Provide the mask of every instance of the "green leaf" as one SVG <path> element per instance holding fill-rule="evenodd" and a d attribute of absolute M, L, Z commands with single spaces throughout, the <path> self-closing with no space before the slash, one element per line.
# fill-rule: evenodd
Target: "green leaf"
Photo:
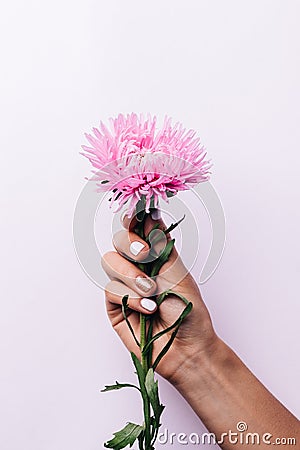
<path fill-rule="evenodd" d="M 140 200 L 138 202 L 136 206 L 136 218 L 138 222 L 143 222 L 146 213 L 145 209 L 146 205 L 146 199 L 144 195 L 142 195 Z"/>
<path fill-rule="evenodd" d="M 149 245 L 150 241 L 150 236 L 152 232 L 158 229 L 159 229 L 160 225 L 158 222 L 157 225 L 156 223 L 145 238 L 145 240 Z"/>
<path fill-rule="evenodd" d="M 160 402 L 158 391 L 158 382 L 154 380 L 154 373 L 153 368 L 152 369 L 151 367 L 147 373 L 145 380 L 145 386 L 154 414 L 156 424 L 154 425 L 159 428 L 159 423 L 160 417 L 164 409 L 164 407 Z"/>
<path fill-rule="evenodd" d="M 135 264 L 141 271 L 145 272 L 145 268 L 143 263 L 136 262 Z"/>
<path fill-rule="evenodd" d="M 155 370 L 157 366 L 165 354 L 167 353 L 171 346 L 179 330 L 179 329 L 181 322 L 180 323 L 175 329 L 172 333 L 172 334 L 168 342 L 167 343 L 156 358 L 153 364 L 153 369 Z"/>
<path fill-rule="evenodd" d="M 148 396 L 147 395 L 147 394 L 145 386 L 145 376 L 143 368 L 140 361 L 139 360 L 136 355 L 132 352 L 131 353 L 131 357 L 133 362 L 136 369 L 137 375 L 139 380 L 140 388 L 142 395 L 143 398 Z"/>
<path fill-rule="evenodd" d="M 125 320 L 128 327 L 138 347 L 140 347 L 140 344 L 137 338 L 130 322 L 128 319 L 126 312 L 126 311 L 128 307 L 127 301 L 128 303 L 128 295 L 125 295 L 122 299 L 122 312 L 124 320 Z"/>
<path fill-rule="evenodd" d="M 117 432 L 113 433 L 115 437 L 103 445 L 106 448 L 110 448 L 116 450 L 120 450 L 124 448 L 128 445 L 131 447 L 135 441 L 139 436 L 143 430 L 143 427 L 129 422 L 123 429 Z"/>
<path fill-rule="evenodd" d="M 168 198 L 170 198 L 174 196 L 175 194 L 176 196 L 176 192 L 168 191 L 166 191 L 166 194 Z"/>
<path fill-rule="evenodd" d="M 143 449 L 144 447 L 143 443 L 144 441 L 144 431 L 142 431 L 138 437 L 139 445 L 139 449 Z"/>
<path fill-rule="evenodd" d="M 187 305 L 189 302 L 184 296 L 177 292 L 171 290 L 167 290 L 158 296 L 156 301 L 158 306 L 165 300 L 167 296 L 171 295 L 176 296 L 179 298 Z"/>
<path fill-rule="evenodd" d="M 149 426 L 151 418 L 150 417 L 149 404 L 149 400 L 145 385 L 145 374 L 141 363 L 137 357 L 133 352 L 131 352 L 131 356 L 135 367 L 137 372 L 137 375 L 139 380 L 140 390 L 143 401 L 144 419 L 145 421 L 146 439 L 148 438 L 147 431 L 148 429 L 149 431 Z"/>
<path fill-rule="evenodd" d="M 172 231 L 185 219 L 185 214 L 178 222 L 172 223 L 169 227 L 164 230 L 164 232 L 166 235 Z"/>
<path fill-rule="evenodd" d="M 132 384 L 128 383 L 120 383 L 117 381 L 116 380 L 116 384 L 112 385 L 105 385 L 105 388 L 100 391 L 102 392 L 106 392 L 114 390 L 117 390 L 128 387 L 134 388 L 140 391 L 140 389 L 136 386 Z"/>
<path fill-rule="evenodd" d="M 175 243 L 175 239 L 171 239 L 166 245 L 153 265 L 150 276 L 152 277 L 156 276 L 159 272 L 162 266 L 167 262 L 172 251 Z"/>
<path fill-rule="evenodd" d="M 163 335 L 168 330 L 175 328 L 169 340 L 165 346 L 161 351 L 155 360 L 152 366 L 154 371 L 162 358 L 167 352 L 171 346 L 176 336 L 180 326 L 182 322 L 185 318 L 191 311 L 193 306 L 191 302 L 190 302 L 181 294 L 171 290 L 169 290 L 164 292 L 157 297 L 157 305 L 160 306 L 163 301 L 170 295 L 176 296 L 184 302 L 186 306 L 182 313 L 175 323 L 170 327 L 157 335 L 155 335 L 159 337 Z"/>
<path fill-rule="evenodd" d="M 185 317 L 191 312 L 193 305 L 191 302 L 189 302 L 179 317 L 172 325 L 153 336 L 151 340 L 149 340 L 143 350 L 143 353 L 146 354 L 149 350 L 150 346 L 158 339 L 165 334 L 171 331 L 175 328 L 180 326 Z"/>

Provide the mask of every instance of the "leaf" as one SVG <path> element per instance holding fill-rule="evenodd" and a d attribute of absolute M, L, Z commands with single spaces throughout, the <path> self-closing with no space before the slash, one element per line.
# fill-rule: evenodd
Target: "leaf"
<path fill-rule="evenodd" d="M 172 295 L 176 296 L 179 298 L 187 305 L 189 302 L 184 296 L 177 292 L 170 290 L 168 290 L 164 292 L 157 297 L 157 301 L 156 301 L 158 306 L 160 306 L 162 302 L 166 299 L 167 296 Z"/>
<path fill-rule="evenodd" d="M 139 449 L 143 449 L 144 448 L 143 444 L 144 440 L 144 431 L 142 431 L 138 437 L 139 445 Z"/>
<path fill-rule="evenodd" d="M 145 355 L 148 351 L 150 347 L 154 342 L 155 341 L 165 334 L 171 331 L 175 328 L 180 326 L 185 317 L 191 312 L 193 305 L 191 302 L 189 302 L 179 317 L 172 325 L 153 336 L 151 340 L 149 340 L 143 350 L 143 352 Z"/>
<path fill-rule="evenodd" d="M 172 223 L 171 224 L 169 227 L 164 230 L 164 233 L 167 235 L 168 234 L 176 228 L 185 218 L 185 213 L 184 215 L 178 222 Z"/>
<path fill-rule="evenodd" d="M 173 197 L 176 193 L 177 192 L 167 191 L 166 190 L 166 194 L 168 198 L 169 198 Z"/>
<path fill-rule="evenodd" d="M 135 367 L 137 372 L 137 374 L 139 381 L 141 393 L 143 398 L 148 396 L 147 395 L 147 394 L 145 386 L 145 376 L 143 368 L 140 361 L 139 360 L 136 355 L 132 352 L 131 351 L 131 356 Z"/>
<path fill-rule="evenodd" d="M 138 347 L 140 347 L 140 344 L 137 338 L 129 320 L 128 319 L 126 312 L 127 307 L 128 309 L 128 303 L 127 305 L 129 295 L 125 295 L 122 299 L 122 313 L 127 325 Z"/>
<path fill-rule="evenodd" d="M 142 195 L 140 200 L 138 202 L 136 206 L 136 218 L 138 222 L 143 222 L 146 213 L 145 209 L 146 205 L 146 199 L 144 195 Z"/>
<path fill-rule="evenodd" d="M 144 370 L 141 364 L 141 363 L 137 357 L 133 352 L 131 352 L 131 356 L 135 367 L 136 368 L 137 374 L 139 381 L 140 386 L 140 390 L 143 401 L 144 418 L 145 422 L 146 438 L 147 440 L 147 431 L 149 428 L 149 424 L 151 419 L 150 415 L 149 406 L 149 400 L 145 385 L 145 375 Z"/>
<path fill-rule="evenodd" d="M 145 266 L 144 268 L 145 265 L 143 263 L 135 262 L 135 264 L 141 271 L 145 272 Z"/>
<path fill-rule="evenodd" d="M 145 214 L 146 214 L 145 210 L 142 210 L 136 214 L 136 218 L 138 222 L 143 222 L 144 220 Z"/>
<path fill-rule="evenodd" d="M 153 369 L 155 370 L 157 366 L 165 354 L 167 353 L 171 346 L 179 330 L 179 329 L 181 322 L 175 329 L 172 333 L 172 334 L 168 342 L 167 343 L 156 358 L 153 364 Z"/>
<path fill-rule="evenodd" d="M 171 239 L 166 245 L 153 265 L 150 276 L 152 277 L 156 276 L 159 272 L 162 266 L 167 262 L 172 251 L 175 243 L 175 239 Z"/>
<path fill-rule="evenodd" d="M 182 322 L 191 311 L 193 306 L 191 302 L 188 302 L 188 301 L 185 297 L 178 293 L 171 290 L 169 290 L 160 295 L 159 301 L 159 305 L 163 302 L 168 295 L 173 295 L 179 297 L 186 305 L 185 309 L 183 311 L 177 321 L 177 325 L 172 333 L 171 337 L 167 343 L 156 358 L 153 364 L 153 369 L 155 370 L 160 361 L 170 348 L 178 332 L 180 326 Z"/>
<path fill-rule="evenodd" d="M 115 437 L 111 439 L 111 440 L 104 444 L 105 449 L 106 448 L 110 448 L 115 450 L 119 450 L 125 448 L 128 444 L 131 448 L 135 441 L 139 436 L 143 430 L 143 427 L 130 422 L 126 424 L 126 425 L 123 429 L 117 432 L 113 433 Z"/>
<path fill-rule="evenodd" d="M 149 245 L 150 241 L 150 236 L 152 232 L 158 229 L 159 229 L 160 225 L 158 222 L 157 225 L 156 223 L 145 238 L 145 240 Z"/>
<path fill-rule="evenodd" d="M 118 390 L 123 388 L 128 387 L 134 388 L 140 391 L 140 389 L 136 386 L 132 384 L 128 383 L 120 383 L 117 381 L 116 380 L 116 384 L 112 385 L 105 385 L 105 388 L 100 391 L 102 392 L 106 392 L 114 390 Z"/>
<path fill-rule="evenodd" d="M 145 380 L 145 386 L 154 414 L 156 424 L 155 425 L 157 429 L 159 427 L 159 423 L 160 417 L 165 407 L 160 402 L 158 391 L 158 382 L 154 380 L 154 373 L 153 368 L 152 369 L 151 367 L 147 373 Z"/>

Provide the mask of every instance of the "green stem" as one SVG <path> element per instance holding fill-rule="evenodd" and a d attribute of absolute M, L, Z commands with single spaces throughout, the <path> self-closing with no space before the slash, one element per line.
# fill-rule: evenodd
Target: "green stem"
<path fill-rule="evenodd" d="M 175 338 L 179 328 L 182 322 L 191 310 L 192 304 L 179 294 L 170 290 L 168 290 L 157 296 L 153 296 L 159 307 L 164 300 L 170 295 L 174 295 L 182 299 L 186 306 L 177 320 L 170 326 L 159 332 L 153 336 L 155 316 L 150 316 L 140 313 L 140 341 L 139 343 L 130 322 L 127 317 L 127 307 L 128 295 L 124 296 L 122 300 L 122 313 L 131 333 L 138 347 L 140 347 L 140 359 L 133 351 L 131 354 L 138 378 L 140 388 L 127 383 L 120 384 L 116 382 L 114 386 L 106 386 L 104 391 L 116 389 L 123 387 L 135 387 L 140 391 L 143 403 L 144 421 L 143 425 L 140 429 L 140 434 L 136 437 L 138 438 L 139 450 L 153 450 L 160 426 L 160 418 L 164 408 L 159 399 L 157 381 L 155 381 L 153 371 L 170 348 Z M 156 276 L 165 262 L 168 261 L 174 245 L 174 239 L 169 240 L 164 250 L 151 262 L 147 262 L 135 263 L 140 270 L 150 277 Z M 146 237 L 145 232 L 145 223 L 149 213 L 145 213 L 145 199 L 141 198 L 139 207 L 136 208 L 137 216 L 137 222 L 134 231 L 144 240 L 149 244 L 149 235 L 153 230 L 161 228 L 157 223 Z M 153 343 L 162 336 L 172 331 L 171 337 L 153 362 Z M 122 435 L 120 438 L 116 432 L 115 437 L 105 445 L 108 448 L 121 448 L 120 445 L 116 446 L 116 440 L 122 443 Z M 183 219 L 162 231 L 166 234 L 173 230 Z M 150 246 L 153 251 L 153 239 Z"/>
<path fill-rule="evenodd" d="M 147 317 L 141 313 L 140 316 L 140 338 L 141 360 L 141 364 L 143 369 L 144 375 L 144 381 L 149 368 L 147 355 L 143 355 L 143 349 L 147 344 Z M 144 417 L 145 421 L 144 440 L 145 450 L 151 450 L 151 416 L 150 401 L 147 395 L 143 399 Z M 135 231 L 143 240 L 145 238 L 144 229 L 145 222 L 148 215 L 149 214 L 145 213 L 142 220 L 138 222 Z M 140 268 L 145 271 L 146 267 L 145 266 Z"/>
<path fill-rule="evenodd" d="M 147 339 L 146 320 L 146 315 L 145 315 L 142 313 L 140 313 L 140 337 L 141 357 L 141 363 L 146 377 L 146 374 L 148 370 L 148 365 L 147 358 L 143 354 L 143 350 L 147 343 Z"/>
<path fill-rule="evenodd" d="M 153 335 L 153 318 L 151 315 L 148 319 L 149 323 L 147 335 L 147 343 L 152 339 Z M 151 368 L 152 366 L 153 348 L 153 346 L 151 346 L 147 354 L 148 362 L 148 368 Z"/>
<path fill-rule="evenodd" d="M 144 375 L 144 381 L 149 368 L 148 365 L 148 360 L 147 355 L 143 355 L 143 349 L 147 343 L 147 331 L 146 316 L 140 312 L 140 335 L 141 357 L 141 364 L 143 369 Z M 151 416 L 150 403 L 148 396 L 146 396 L 143 400 L 144 413 L 145 423 L 145 450 L 151 450 L 151 419 L 150 421 Z"/>

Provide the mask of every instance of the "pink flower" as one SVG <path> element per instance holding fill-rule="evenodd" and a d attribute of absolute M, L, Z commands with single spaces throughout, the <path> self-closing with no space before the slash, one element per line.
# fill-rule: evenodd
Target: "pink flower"
<path fill-rule="evenodd" d="M 178 123 L 171 125 L 171 118 L 165 117 L 164 123 L 161 129 L 156 130 L 156 116 L 145 116 L 133 113 L 125 115 L 119 114 L 116 119 L 110 118 L 111 131 L 101 121 L 99 129 L 93 128 L 93 135 L 89 134 L 85 135 L 91 146 L 82 146 L 84 151 L 83 155 L 87 157 L 95 168 L 94 180 L 98 181 L 98 190 L 113 191 L 112 202 L 118 201 L 119 205 L 118 211 L 126 203 L 128 207 L 128 216 L 132 215 L 139 200 L 144 199 L 147 213 L 150 206 L 157 207 L 160 197 L 167 201 L 170 196 L 174 195 L 179 191 L 188 189 L 199 183 L 209 179 L 210 162 L 205 160 L 206 154 L 195 131 L 185 129 L 182 124 Z"/>

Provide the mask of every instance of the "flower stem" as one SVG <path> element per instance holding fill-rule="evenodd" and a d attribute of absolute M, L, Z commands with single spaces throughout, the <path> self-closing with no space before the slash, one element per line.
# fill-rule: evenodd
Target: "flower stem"
<path fill-rule="evenodd" d="M 143 355 L 143 350 L 147 343 L 147 331 L 146 316 L 140 312 L 140 339 L 141 359 L 141 363 L 144 373 L 144 380 L 149 369 L 147 355 Z M 145 422 L 145 450 L 151 450 L 151 419 L 150 402 L 148 396 L 143 399 L 144 414 Z"/>
<path fill-rule="evenodd" d="M 148 363 L 146 355 L 143 355 L 143 350 L 145 347 L 147 343 L 147 339 L 146 320 L 146 316 L 142 313 L 140 313 L 140 338 L 141 358 L 141 363 L 145 374 L 145 376 L 148 370 Z"/>
<path fill-rule="evenodd" d="M 153 295 L 153 299 L 157 302 L 158 308 L 169 295 L 176 295 L 183 300 L 186 305 L 184 310 L 176 321 L 170 326 L 159 332 L 154 334 L 155 315 L 145 315 L 140 312 L 140 343 L 136 337 L 134 330 L 126 314 L 128 295 L 124 296 L 122 300 L 122 311 L 124 319 L 126 322 L 140 351 L 140 358 L 135 352 L 131 352 L 131 354 L 139 382 L 139 388 L 143 403 L 144 423 L 140 426 L 136 425 L 139 434 L 135 436 L 138 440 L 139 450 L 155 450 L 154 446 L 158 435 L 158 431 L 161 425 L 160 420 L 164 407 L 160 402 L 157 382 L 154 378 L 154 370 L 162 358 L 167 352 L 171 346 L 175 338 L 181 323 L 189 313 L 192 307 L 191 303 L 178 293 L 169 290 L 158 295 Z M 164 263 L 168 261 L 174 245 L 174 240 L 169 240 L 164 249 L 157 255 L 155 261 L 135 263 L 140 270 L 150 277 L 156 276 Z M 150 213 L 146 213 L 142 208 L 137 209 L 137 223 L 134 229 L 135 233 L 148 243 L 152 249 L 153 244 L 145 234 L 145 222 Z M 153 363 L 153 345 L 155 341 L 165 334 L 172 331 L 171 336 L 156 358 Z M 125 440 L 122 431 L 118 433 L 115 433 L 115 437 L 106 444 L 106 448 L 122 448 L 118 445 Z M 172 231 L 180 222 L 180 221 L 165 230 L 167 232 Z M 120 388 L 120 384 L 116 383 L 114 389 Z M 123 387 L 133 386 L 130 384 L 122 384 Z M 158 228 L 157 223 L 150 232 Z"/>
<path fill-rule="evenodd" d="M 143 369 L 144 375 L 144 381 L 149 369 L 148 359 L 147 355 L 143 355 L 143 350 L 147 343 L 147 318 L 145 314 L 140 313 L 140 342 L 141 360 L 141 364 Z M 147 395 L 143 398 L 144 420 L 144 424 L 145 428 L 144 433 L 144 442 L 145 450 L 151 450 L 151 414 L 150 401 Z M 148 215 L 149 214 L 145 213 L 142 220 L 137 224 L 135 231 L 143 240 L 145 238 L 144 231 L 144 226 Z"/>

